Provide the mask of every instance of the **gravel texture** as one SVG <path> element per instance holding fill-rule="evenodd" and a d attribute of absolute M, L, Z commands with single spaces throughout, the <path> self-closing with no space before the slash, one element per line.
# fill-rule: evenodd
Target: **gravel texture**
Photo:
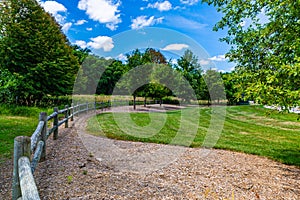
<path fill-rule="evenodd" d="M 58 140 L 49 139 L 47 143 L 47 160 L 39 164 L 34 176 L 42 199 L 176 199 L 284 199 L 295 200 L 300 199 L 300 171 L 298 167 L 285 165 L 262 157 L 240 153 L 222 150 L 195 148 L 188 148 L 173 146 L 114 140 L 88 135 L 85 131 L 86 120 L 95 113 L 91 113 L 80 117 L 67 129 L 60 128 Z M 10 160 L 0 166 L 0 199 L 11 199 L 11 186 L 12 164 Z"/>

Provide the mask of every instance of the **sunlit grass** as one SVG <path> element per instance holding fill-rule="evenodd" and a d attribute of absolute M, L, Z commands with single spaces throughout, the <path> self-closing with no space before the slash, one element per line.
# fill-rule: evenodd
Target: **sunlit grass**
<path fill-rule="evenodd" d="M 264 156 L 281 162 L 300 166 L 300 124 L 297 120 L 297 114 L 282 113 L 265 109 L 260 106 L 233 106 L 226 108 L 226 115 L 222 132 L 214 148 L 226 149 L 231 150 Z M 125 113 L 107 113 L 101 114 L 96 117 L 91 119 L 88 123 L 88 131 L 92 134 L 99 136 L 103 136 L 122 140 L 126 140 L 157 143 L 183 145 L 187 145 L 191 147 L 202 147 L 210 124 L 212 108 L 205 107 L 200 109 L 190 108 L 186 109 L 190 118 L 183 123 L 190 127 L 198 126 L 196 135 L 190 134 L 188 128 L 185 135 L 180 137 L 183 140 L 189 137 L 193 137 L 192 143 L 178 142 L 174 142 L 174 138 L 178 137 L 178 132 L 180 129 L 182 111 L 177 111 L 167 112 L 166 116 L 166 121 L 160 130 L 149 137 L 143 137 L 136 134 L 132 134 L 119 127 L 115 119 L 117 115 L 120 118 L 130 118 L 139 129 L 137 130 L 143 130 L 151 121 L 149 113 L 132 113 L 129 115 Z M 160 119 L 163 113 L 150 113 L 153 119 Z M 195 120 L 198 112 L 200 116 L 199 120 Z M 151 123 L 155 128 L 156 124 L 155 120 Z"/>

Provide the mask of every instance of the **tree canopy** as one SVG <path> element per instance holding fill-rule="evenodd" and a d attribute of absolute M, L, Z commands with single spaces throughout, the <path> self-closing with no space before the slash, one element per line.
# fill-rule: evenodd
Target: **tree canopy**
<path fill-rule="evenodd" d="M 73 51 L 65 35 L 63 34 L 59 25 L 51 15 L 44 11 L 36 0 L 7 0 L 1 2 L 0 15 L 0 69 L 6 73 L 10 73 L 18 83 L 14 85 L 14 97 L 25 101 L 30 105 L 32 99 L 38 100 L 47 95 L 66 95 L 72 92 L 74 81 L 79 66 L 78 59 L 73 53 Z"/>
<path fill-rule="evenodd" d="M 201 1 L 216 6 L 218 10 L 224 14 L 223 18 L 216 24 L 214 29 L 217 30 L 226 28 L 228 31 L 228 36 L 221 39 L 231 45 L 231 49 L 227 55 L 231 61 L 237 62 L 238 86 L 237 84 L 238 91 L 236 96 L 241 99 L 244 94 L 246 98 L 250 98 L 264 104 L 277 104 L 287 109 L 290 106 L 300 105 L 300 48 L 300 40 L 299 36 L 300 32 L 300 1 L 290 0 L 277 0 L 271 1 L 267 0 L 251 1 L 253 0 L 239 1 L 205 0 Z"/>

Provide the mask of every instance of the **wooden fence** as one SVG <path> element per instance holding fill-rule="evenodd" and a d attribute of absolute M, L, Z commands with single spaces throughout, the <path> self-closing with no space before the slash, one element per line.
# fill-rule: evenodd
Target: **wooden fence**
<path fill-rule="evenodd" d="M 68 124 L 69 120 L 73 121 L 75 116 L 79 116 L 80 113 L 87 113 L 91 110 L 102 109 L 113 106 L 125 106 L 134 102 L 122 101 L 114 101 L 112 102 L 108 101 L 106 102 L 97 102 L 80 104 L 68 106 L 61 110 L 59 110 L 56 106 L 53 113 L 49 115 L 45 112 L 41 112 L 39 116 L 39 122 L 36 129 L 31 137 L 23 136 L 19 136 L 14 139 L 14 147 L 13 170 L 12 197 L 13 200 L 38 200 L 40 199 L 36 184 L 35 183 L 33 175 L 36 168 L 39 162 L 46 160 L 46 142 L 49 137 L 53 132 L 53 138 L 55 141 L 58 137 L 58 129 L 61 125 L 65 124 L 65 128 L 68 128 Z M 151 101 L 142 101 L 138 102 L 135 102 L 139 105 L 154 104 L 159 102 Z M 52 127 L 48 128 L 47 126 L 52 119 Z M 59 115 L 64 115 L 63 119 L 59 120 Z"/>
<path fill-rule="evenodd" d="M 14 139 L 14 147 L 13 170 L 12 197 L 13 200 L 38 200 L 40 199 L 36 184 L 35 183 L 33 175 L 39 161 L 44 161 L 46 158 L 46 141 L 53 132 L 53 138 L 55 141 L 58 137 L 58 129 L 61 125 L 65 124 L 65 128 L 68 128 L 68 124 L 69 120 L 73 121 L 75 116 L 79 116 L 80 113 L 88 113 L 88 111 L 97 109 L 101 109 L 112 106 L 109 101 L 107 102 L 97 102 L 80 104 L 68 106 L 61 110 L 56 107 L 54 108 L 54 112 L 48 116 L 46 112 L 41 112 L 39 116 L 39 122 L 36 129 L 31 137 L 23 136 L 19 136 Z M 46 127 L 51 119 L 53 125 L 50 129 Z M 59 121 L 59 115 L 64 115 L 63 119 Z"/>

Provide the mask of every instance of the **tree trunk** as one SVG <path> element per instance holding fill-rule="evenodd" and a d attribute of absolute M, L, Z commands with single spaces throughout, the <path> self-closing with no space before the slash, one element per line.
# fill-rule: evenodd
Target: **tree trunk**
<path fill-rule="evenodd" d="M 144 97 L 144 107 L 146 107 L 146 98 L 148 97 Z"/>
<path fill-rule="evenodd" d="M 136 95 L 134 95 L 133 98 L 133 107 L 135 111 L 136 109 Z"/>

